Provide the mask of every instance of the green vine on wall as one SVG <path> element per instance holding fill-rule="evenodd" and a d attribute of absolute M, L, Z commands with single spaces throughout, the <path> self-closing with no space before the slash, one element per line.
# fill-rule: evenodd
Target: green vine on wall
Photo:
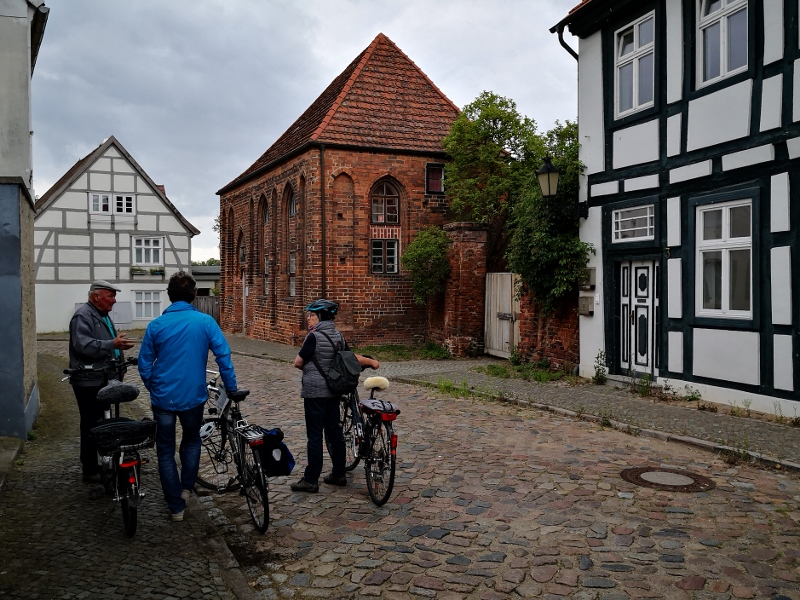
<path fill-rule="evenodd" d="M 424 304 L 428 302 L 429 297 L 445 290 L 445 282 L 450 273 L 450 267 L 446 257 L 449 240 L 444 230 L 436 226 L 430 226 L 419 231 L 416 237 L 408 246 L 401 259 L 403 268 L 408 272 L 411 279 L 415 301 L 420 304 Z"/>

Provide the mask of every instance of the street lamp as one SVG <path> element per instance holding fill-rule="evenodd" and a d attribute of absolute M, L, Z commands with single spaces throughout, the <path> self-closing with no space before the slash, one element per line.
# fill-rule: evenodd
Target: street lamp
<path fill-rule="evenodd" d="M 538 172 L 537 175 L 543 198 L 544 197 L 552 197 L 556 195 L 558 186 L 559 172 L 552 164 L 550 156 L 548 154 L 544 159 L 544 164 Z"/>

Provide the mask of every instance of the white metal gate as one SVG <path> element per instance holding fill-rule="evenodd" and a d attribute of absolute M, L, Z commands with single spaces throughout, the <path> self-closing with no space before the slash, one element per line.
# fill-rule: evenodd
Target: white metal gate
<path fill-rule="evenodd" d="M 518 275 L 510 273 L 489 273 L 486 277 L 485 328 L 485 352 L 491 355 L 505 358 L 509 358 L 519 339 L 519 302 L 516 298 L 515 292 Z"/>

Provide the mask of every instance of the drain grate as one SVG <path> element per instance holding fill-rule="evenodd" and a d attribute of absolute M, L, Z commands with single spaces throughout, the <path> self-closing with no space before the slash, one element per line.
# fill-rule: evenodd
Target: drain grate
<path fill-rule="evenodd" d="M 654 488 L 658 490 L 688 493 L 712 490 L 716 487 L 715 483 L 708 478 L 688 471 L 656 467 L 640 467 L 623 470 L 621 474 L 622 479 L 639 486 Z"/>

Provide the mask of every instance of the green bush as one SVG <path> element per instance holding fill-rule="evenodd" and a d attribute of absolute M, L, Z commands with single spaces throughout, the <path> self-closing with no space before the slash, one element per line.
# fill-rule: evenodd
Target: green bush
<path fill-rule="evenodd" d="M 448 241 L 447 235 L 441 227 L 431 226 L 419 231 L 414 239 L 408 246 L 401 258 L 403 268 L 408 272 L 412 282 L 412 288 L 415 300 L 418 304 L 426 304 L 430 296 L 443 292 L 445 287 L 445 281 L 450 273 L 450 267 L 446 257 Z"/>

